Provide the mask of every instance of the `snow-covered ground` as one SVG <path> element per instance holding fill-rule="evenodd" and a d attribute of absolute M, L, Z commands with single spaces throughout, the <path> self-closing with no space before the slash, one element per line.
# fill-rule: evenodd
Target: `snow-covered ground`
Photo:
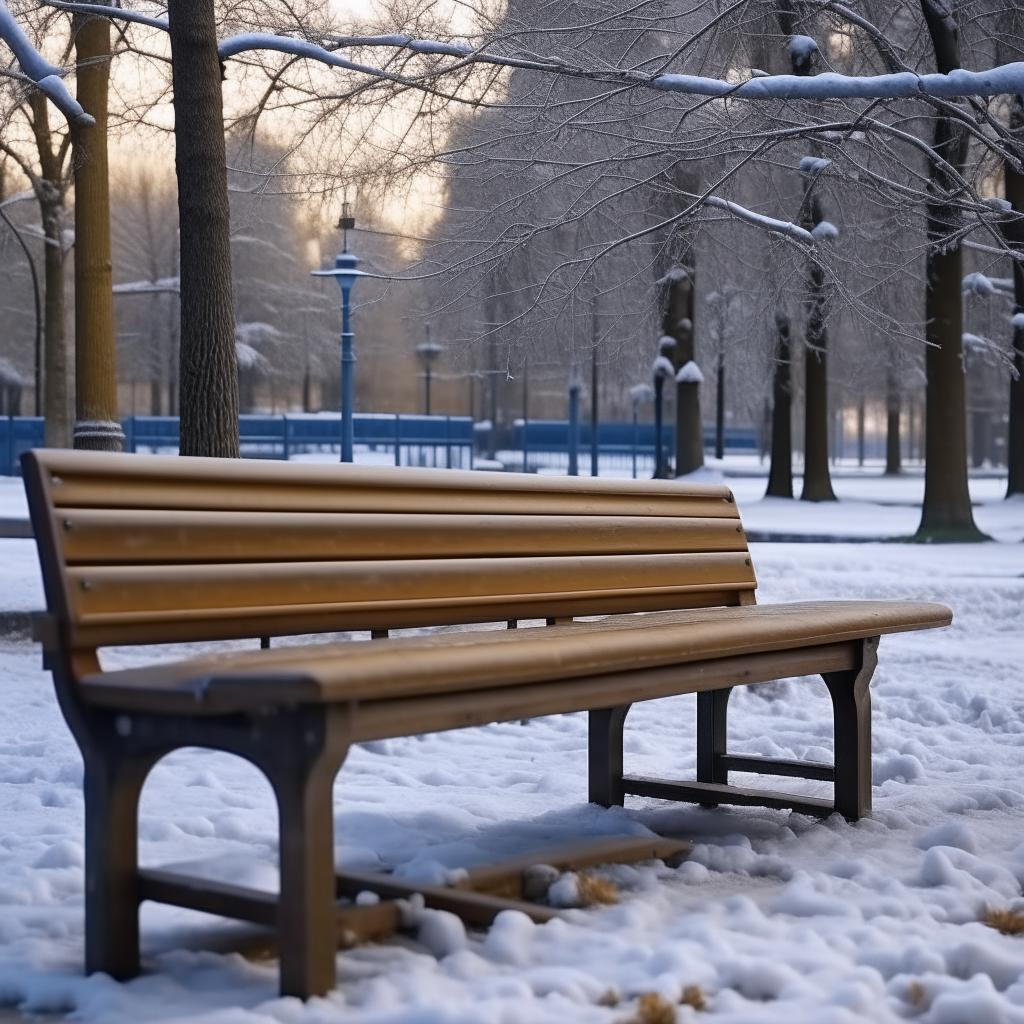
<path fill-rule="evenodd" d="M 762 601 L 872 597 L 945 601 L 955 610 L 949 630 L 884 638 L 873 689 L 875 812 L 857 825 L 765 810 L 700 808 L 631 799 L 626 809 L 602 810 L 586 805 L 586 716 L 574 715 L 370 744 L 354 749 L 340 775 L 336 795 L 339 862 L 351 867 L 393 867 L 405 875 L 435 880 L 448 870 L 592 835 L 656 832 L 695 839 L 696 852 L 682 867 L 613 868 L 622 895 L 618 906 L 580 912 L 539 928 L 516 914 L 503 915 L 487 935 L 472 934 L 428 911 L 416 936 L 339 955 L 339 989 L 307 1004 L 276 998 L 276 963 L 197 950 L 215 920 L 170 908 L 145 906 L 142 916 L 148 974 L 127 984 L 83 975 L 81 764 L 34 646 L 0 640 L 0 1005 L 112 1024 L 158 1021 L 209 1024 L 528 1024 L 631 1021 L 641 994 L 655 992 L 675 1003 L 687 986 L 699 986 L 708 1001 L 704 1013 L 680 1005 L 677 1021 L 707 1019 L 733 1024 L 838 1024 L 914 1020 L 929 1024 L 1024 1024 L 1024 937 L 1004 936 L 978 921 L 986 908 L 1024 909 L 1024 627 L 1024 544 L 1024 503 L 999 501 L 1000 481 L 974 483 L 980 522 L 1004 543 L 932 547 L 898 544 L 754 544 Z M 145 865 L 201 860 L 204 873 L 270 889 L 275 886 L 275 812 L 268 787 L 252 767 L 223 754 L 182 750 L 158 765 L 144 792 L 140 832 Z M 823 685 L 803 680 L 741 689 L 731 705 L 730 747 L 768 755 L 829 760 L 832 728 Z M 896 497 L 884 481 L 852 476 L 836 482 L 841 495 L 869 500 L 820 506 L 758 501 L 760 480 L 731 479 L 750 529 L 768 529 L 772 517 L 788 532 L 850 534 L 859 523 L 876 535 L 909 532 L 916 523 L 911 480 Z M 695 767 L 693 696 L 638 705 L 627 727 L 627 771 L 691 778 Z M 31 541 L 0 540 L 0 609 L 41 605 Z M 908 514 L 906 529 L 879 528 L 878 516 Z M 19 499 L 0 481 L 0 516 Z M 827 794 L 827 785 L 783 780 L 781 784 Z"/>

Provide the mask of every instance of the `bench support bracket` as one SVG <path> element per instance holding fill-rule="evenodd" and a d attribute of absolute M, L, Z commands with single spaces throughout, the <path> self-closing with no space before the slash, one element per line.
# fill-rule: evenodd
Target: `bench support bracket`
<path fill-rule="evenodd" d="M 630 777 L 623 775 L 623 730 L 629 704 L 589 712 L 589 776 L 591 801 L 605 807 L 622 804 L 626 794 L 697 803 L 705 807 L 732 804 L 790 809 L 821 817 L 837 812 L 853 822 L 871 812 L 871 710 L 869 684 L 877 662 L 878 636 L 855 642 L 856 655 L 850 668 L 821 673 L 833 701 L 835 765 L 727 753 L 727 713 L 732 687 L 697 692 L 697 782 L 686 782 Z M 766 790 L 739 788 L 729 784 L 730 771 L 834 781 L 834 797 L 831 801 Z"/>

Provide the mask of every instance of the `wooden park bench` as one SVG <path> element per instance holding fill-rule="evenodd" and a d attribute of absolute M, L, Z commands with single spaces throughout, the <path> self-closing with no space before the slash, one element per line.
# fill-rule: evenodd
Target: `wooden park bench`
<path fill-rule="evenodd" d="M 396 927 L 396 898 L 419 890 L 427 901 L 479 924 L 514 905 L 543 920 L 551 909 L 522 902 L 516 866 L 478 869 L 454 887 L 421 887 L 380 874 L 335 873 L 332 785 L 352 743 L 567 712 L 589 711 L 589 798 L 604 806 L 622 804 L 626 795 L 695 802 L 758 805 L 856 819 L 871 809 L 870 684 L 880 634 L 947 625 L 952 613 L 941 605 L 892 601 L 755 605 L 755 575 L 736 504 L 727 488 L 453 471 L 325 466 L 40 450 L 24 455 L 23 468 L 48 605 L 37 630 L 64 715 L 80 747 L 85 765 L 87 969 L 126 979 L 139 971 L 139 904 L 149 899 L 277 928 L 282 992 L 305 997 L 333 987 L 337 947 Z M 267 775 L 279 808 L 280 892 L 276 895 L 137 866 L 137 810 L 146 773 L 168 752 L 189 745 L 241 754 Z M 835 766 L 728 753 L 725 718 L 731 687 L 811 674 L 822 675 L 832 699 L 835 722 Z M 623 772 L 623 726 L 632 702 L 695 692 L 697 696 L 697 781 L 631 777 Z M 104 670 L 98 652 L 104 647 L 253 638 L 253 648 L 122 670 Z M 834 781 L 834 801 L 731 786 L 731 771 Z M 565 864 L 661 855 L 664 846 L 627 840 L 600 850 L 547 858 Z M 254 638 L 368 629 L 375 639 L 261 649 Z M 530 620 L 548 625 L 388 638 L 388 630 L 474 623 L 517 624 Z M 384 897 L 375 907 L 352 899 L 364 889 Z"/>

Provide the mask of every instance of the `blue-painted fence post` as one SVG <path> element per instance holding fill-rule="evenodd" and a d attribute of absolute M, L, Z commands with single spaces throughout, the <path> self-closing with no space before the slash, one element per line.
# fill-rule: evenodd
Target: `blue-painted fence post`
<path fill-rule="evenodd" d="M 290 449 L 289 422 L 287 414 L 282 414 L 282 438 L 283 460 L 287 462 L 290 458 Z"/>
<path fill-rule="evenodd" d="M 394 433 L 395 441 L 395 451 L 394 462 L 395 466 L 401 466 L 401 413 L 395 413 L 395 429 Z"/>

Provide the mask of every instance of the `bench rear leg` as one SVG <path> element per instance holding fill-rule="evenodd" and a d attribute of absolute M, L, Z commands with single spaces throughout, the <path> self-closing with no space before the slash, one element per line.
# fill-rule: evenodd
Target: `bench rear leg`
<path fill-rule="evenodd" d="M 138 864 L 138 806 L 143 784 L 157 758 L 121 755 L 109 751 L 85 753 L 84 795 L 85 813 L 85 921 L 86 973 L 103 972 L 120 981 L 138 975 L 140 968 Z"/>
<path fill-rule="evenodd" d="M 632 704 L 623 704 L 609 708 L 590 710 L 588 717 L 588 755 L 589 801 L 604 807 L 622 806 L 624 802 L 623 775 L 624 770 L 623 747 L 624 722 Z"/>
<path fill-rule="evenodd" d="M 336 883 L 334 859 L 333 785 L 348 745 L 338 734 L 331 709 L 309 708 L 289 716 L 293 720 L 277 734 L 278 754 L 265 768 L 274 790 L 278 806 L 280 878 L 278 909 L 278 935 L 280 950 L 280 994 L 307 998 L 328 993 L 336 984 Z"/>
<path fill-rule="evenodd" d="M 860 667 L 852 670 L 822 674 L 831 697 L 834 713 L 834 762 L 835 766 L 834 795 L 835 810 L 852 822 L 870 813 L 872 805 L 871 747 L 871 705 L 869 684 L 877 663 L 878 637 L 863 641 Z"/>
<path fill-rule="evenodd" d="M 727 714 L 731 688 L 697 693 L 697 781 L 724 785 L 728 783 L 728 772 L 721 761 L 727 751 Z M 710 802 L 700 804 L 704 807 L 718 807 L 717 803 Z"/>

